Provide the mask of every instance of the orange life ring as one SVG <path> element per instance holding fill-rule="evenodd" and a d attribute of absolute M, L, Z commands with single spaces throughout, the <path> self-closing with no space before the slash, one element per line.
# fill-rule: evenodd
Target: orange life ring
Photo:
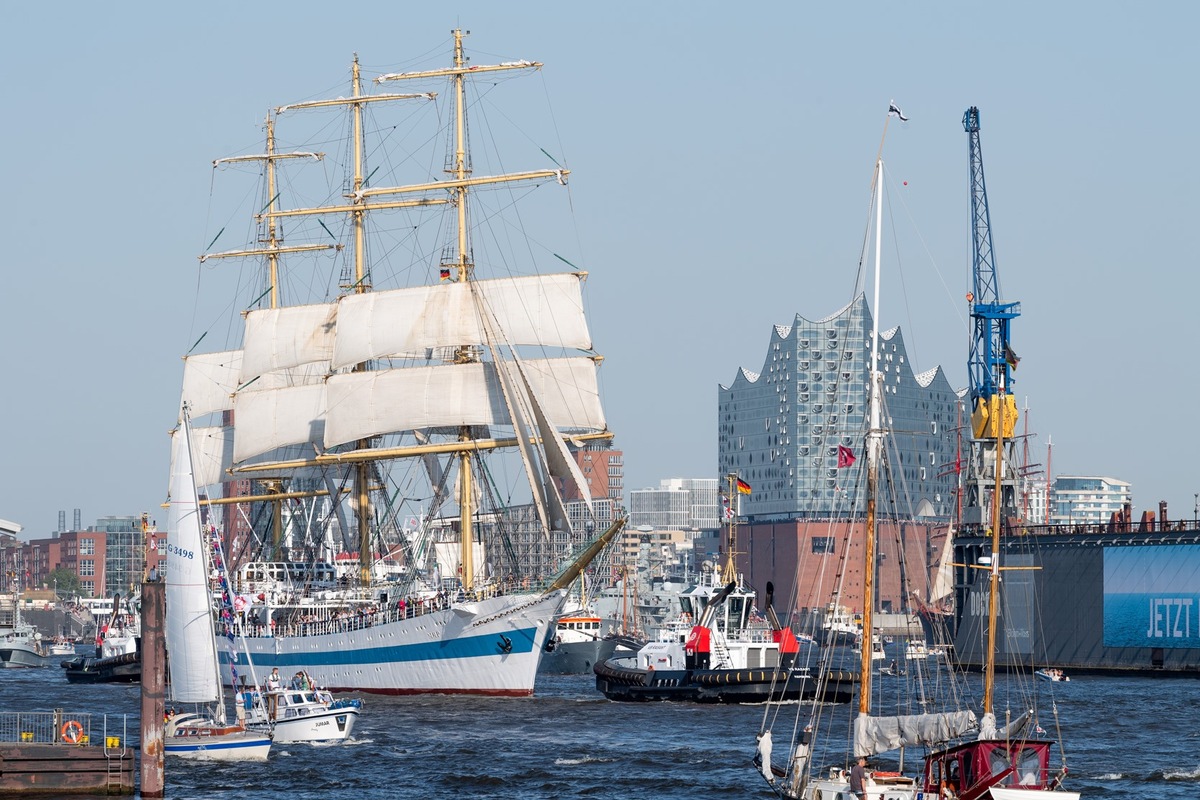
<path fill-rule="evenodd" d="M 60 733 L 63 740 L 71 744 L 76 744 L 80 742 L 83 736 L 83 727 L 79 721 L 71 720 L 64 723 L 61 728 Z"/>

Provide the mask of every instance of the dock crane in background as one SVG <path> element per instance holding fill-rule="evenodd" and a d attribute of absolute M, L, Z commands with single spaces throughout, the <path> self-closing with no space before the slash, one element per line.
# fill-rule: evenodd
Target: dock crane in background
<path fill-rule="evenodd" d="M 972 324 L 968 369 L 972 436 L 964 485 L 963 529 L 979 531 L 986 527 L 989 519 L 990 494 L 995 494 L 996 479 L 995 470 L 998 443 L 1004 448 L 1000 495 L 1002 518 L 1015 516 L 1017 512 L 1017 464 L 1014 433 L 1019 415 L 1012 389 L 1012 375 L 1018 360 L 1010 344 L 1011 322 L 1021 314 L 1019 302 L 1002 303 L 995 263 L 980 138 L 979 109 L 973 106 L 964 113 L 963 124 L 969 140 L 972 232 L 973 236 L 973 290 L 967 296 Z"/>

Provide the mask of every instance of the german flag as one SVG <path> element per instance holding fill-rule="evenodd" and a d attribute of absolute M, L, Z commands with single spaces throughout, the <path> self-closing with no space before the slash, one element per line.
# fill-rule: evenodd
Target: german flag
<path fill-rule="evenodd" d="M 738 477 L 736 484 L 737 491 L 741 494 L 751 494 L 752 490 L 751 485 Z"/>

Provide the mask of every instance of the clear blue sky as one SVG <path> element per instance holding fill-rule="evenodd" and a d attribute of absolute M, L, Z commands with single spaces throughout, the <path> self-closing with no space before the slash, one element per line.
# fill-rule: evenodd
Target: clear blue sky
<path fill-rule="evenodd" d="M 870 175 L 888 102 L 894 98 L 911 120 L 891 127 L 885 153 L 891 175 L 898 270 L 885 279 L 882 326 L 901 325 L 918 370 L 943 365 L 953 385 L 964 386 L 969 245 L 967 141 L 959 120 L 969 104 L 979 107 L 1002 299 L 1024 304 L 1012 338 L 1021 360 L 1015 393 L 1032 407 L 1034 461 L 1044 462 L 1047 436 L 1054 437 L 1054 474 L 1100 474 L 1131 481 L 1138 510 L 1169 500 L 1173 517 L 1190 517 L 1200 478 L 1194 467 L 1197 327 L 1196 184 L 1198 6 L 1188 3 L 750 3 L 358 3 L 17 4 L 5 10 L 6 46 L 0 51 L 3 259 L 0 516 L 23 524 L 26 536 L 48 535 L 62 510 L 81 509 L 85 525 L 101 515 L 155 512 L 166 494 L 168 438 L 179 398 L 180 357 L 194 341 L 191 297 L 208 237 L 212 158 L 255 150 L 265 110 L 285 102 L 344 93 L 352 54 L 376 72 L 434 50 L 449 55 L 449 30 L 460 25 L 476 60 L 540 59 L 562 149 L 572 170 L 571 192 L 596 347 L 606 358 L 602 382 L 611 426 L 626 454 L 626 488 L 656 485 L 665 476 L 716 476 L 716 396 L 740 367 L 761 370 L 772 325 L 829 315 L 848 301 L 864 226 Z"/>

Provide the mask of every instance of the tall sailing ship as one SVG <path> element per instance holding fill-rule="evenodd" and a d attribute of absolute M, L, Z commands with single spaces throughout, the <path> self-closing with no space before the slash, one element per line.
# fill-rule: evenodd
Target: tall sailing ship
<path fill-rule="evenodd" d="M 349 96 L 285 105 L 268 113 L 266 153 L 219 160 L 213 166 L 251 165 L 261 170 L 266 190 L 251 247 L 207 254 L 200 259 L 256 259 L 264 266 L 251 287 L 240 348 L 186 356 L 182 396 L 195 420 L 207 414 L 212 424 L 193 431 L 194 462 L 202 485 L 224 484 L 226 496 L 208 500 L 208 524 L 223 516 L 234 580 L 217 636 L 242 641 L 259 671 L 304 672 L 324 688 L 393 694 L 450 693 L 519 696 L 532 694 L 541 655 L 571 583 L 622 527 L 609 501 L 592 499 L 571 449 L 611 439 L 600 400 L 598 366 L 583 308 L 583 270 L 527 275 L 509 255 L 475 263 L 476 239 L 510 241 L 516 229 L 499 223 L 509 206 L 541 185 L 566 184 L 568 169 L 553 168 L 483 176 L 474 173 L 467 114 L 483 110 L 503 77 L 541 69 L 540 62 L 512 61 L 489 66 L 470 64 L 457 29 L 449 68 L 379 75 L 375 83 L 403 83 L 419 89 L 407 94 L 369 93 L 356 57 Z M 276 139 L 294 117 L 337 110 L 349 117 L 344 181 L 330 202 L 284 207 L 290 167 L 324 162 L 319 151 L 280 152 Z M 438 124 L 449 151 L 444 164 L 385 149 L 426 122 Z M 383 107 L 412 109 L 395 124 L 372 116 Z M 308 281 L 322 301 L 290 296 L 291 286 Z M 338 284 L 317 266 L 322 258 L 342 262 Z M 441 241 L 425 246 L 416 231 L 431 224 Z M 500 194 L 499 211 L 478 204 L 490 192 Z M 350 555 L 357 565 L 350 571 L 338 567 Z M 532 244 L 518 254 L 532 261 Z"/>

